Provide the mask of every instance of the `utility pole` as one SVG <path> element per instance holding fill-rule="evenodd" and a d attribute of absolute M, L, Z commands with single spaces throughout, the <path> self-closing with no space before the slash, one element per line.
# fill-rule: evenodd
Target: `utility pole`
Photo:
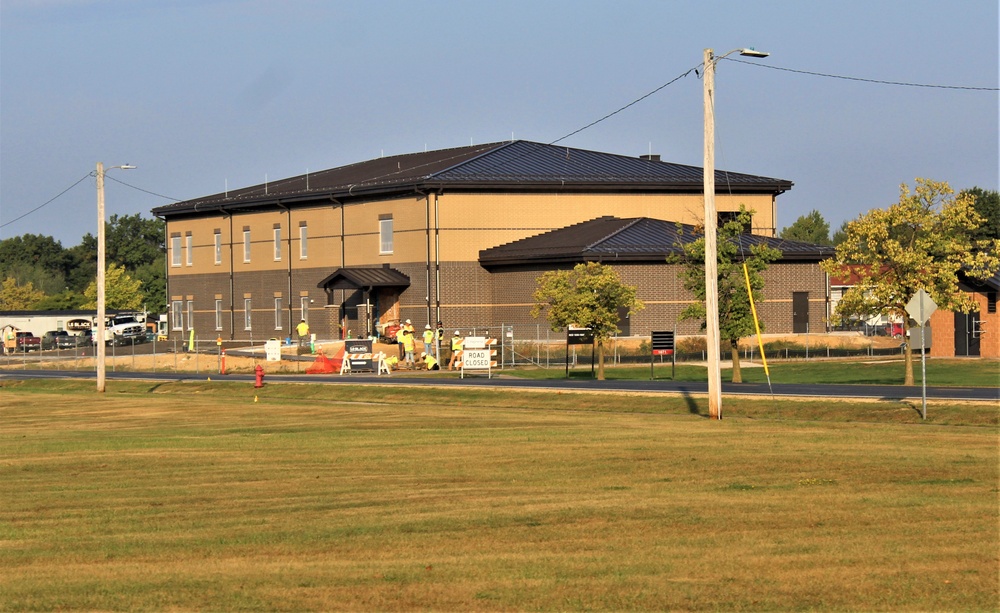
<path fill-rule="evenodd" d="M 106 324 L 105 261 L 106 257 L 105 214 L 104 180 L 105 176 L 105 169 L 102 162 L 97 162 L 96 170 L 98 230 L 97 237 L 97 323 L 97 332 L 93 337 L 96 344 L 96 354 L 97 392 L 102 394 L 105 390 L 106 369 L 105 364 L 106 353 L 105 336 Z M 111 168 L 126 169 L 132 169 L 136 167 L 126 164 Z"/>
<path fill-rule="evenodd" d="M 722 409 L 720 359 L 720 338 L 718 305 L 717 250 L 717 215 L 715 199 L 715 190 L 714 145 L 715 141 L 714 110 L 714 76 L 716 59 L 711 48 L 704 49 L 704 166 L 703 171 L 704 195 L 706 326 L 709 418 L 722 419 Z"/>
<path fill-rule="evenodd" d="M 703 171 L 704 189 L 705 266 L 706 316 L 706 327 L 709 415 L 713 419 L 722 419 L 722 406 L 720 360 L 720 329 L 718 308 L 717 213 L 715 199 L 715 154 L 714 150 L 715 136 L 714 101 L 715 91 L 715 68 L 718 61 L 737 51 L 742 56 L 759 58 L 768 57 L 768 53 L 749 48 L 734 49 L 717 58 L 710 47 L 704 50 L 704 167 Z"/>
<path fill-rule="evenodd" d="M 96 344 L 96 363 L 97 393 L 104 393 L 106 376 L 105 363 L 106 354 L 105 337 L 106 322 L 105 291 L 105 251 L 106 247 L 105 224 L 104 167 L 102 162 L 97 162 L 96 167 L 97 201 L 98 226 L 97 233 L 97 282 L 97 332 L 93 337 Z"/>

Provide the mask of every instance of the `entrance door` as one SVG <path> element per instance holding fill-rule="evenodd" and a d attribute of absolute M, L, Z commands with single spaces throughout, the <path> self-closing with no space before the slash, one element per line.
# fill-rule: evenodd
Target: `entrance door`
<path fill-rule="evenodd" d="M 980 356 L 980 327 L 981 325 L 978 312 L 967 313 L 955 312 L 955 356 Z"/>
<path fill-rule="evenodd" d="M 629 311 L 627 307 L 620 307 L 618 310 L 618 315 L 619 321 L 618 326 L 620 330 L 619 335 L 622 336 L 631 336 L 630 329 L 630 322 Z"/>
<path fill-rule="evenodd" d="M 809 332 L 809 292 L 792 292 L 792 301 L 793 333 L 800 334 Z"/>

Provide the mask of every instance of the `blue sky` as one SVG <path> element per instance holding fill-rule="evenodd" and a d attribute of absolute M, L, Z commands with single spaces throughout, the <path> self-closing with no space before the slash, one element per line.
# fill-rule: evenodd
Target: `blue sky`
<path fill-rule="evenodd" d="M 896 202 L 900 184 L 922 177 L 949 182 L 952 187 L 998 189 L 998 91 L 891 85 L 803 74 L 799 71 L 871 80 L 958 87 L 998 88 L 998 3 L 994 0 L 843 0 L 839 2 L 694 0 L 546 1 L 472 2 L 468 1 L 172 0 L 1 0 L 0 17 L 0 239 L 29 233 L 51 235 L 68 248 L 96 229 L 95 163 L 135 165 L 137 170 L 108 172 L 107 214 L 150 216 L 150 208 L 189 198 L 388 155 L 518 138 L 550 143 L 612 112 L 698 66 L 707 47 L 719 54 L 747 45 L 772 53 L 769 59 L 719 63 L 716 80 L 717 168 L 792 180 L 796 186 L 778 199 L 779 228 L 816 208 L 835 227 L 867 210 Z M 569 146 L 629 155 L 657 153 L 666 161 L 702 166 L 702 83 L 693 72 L 632 107 L 559 143 Z"/>

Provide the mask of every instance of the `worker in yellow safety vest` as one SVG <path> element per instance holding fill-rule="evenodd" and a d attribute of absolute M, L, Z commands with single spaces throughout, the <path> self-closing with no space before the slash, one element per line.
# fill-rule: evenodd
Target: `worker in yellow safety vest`
<path fill-rule="evenodd" d="M 441 370 L 438 362 L 433 355 L 426 352 L 423 352 L 421 356 L 425 367 L 427 371 L 436 370 Z"/>
<path fill-rule="evenodd" d="M 461 351 L 463 340 L 460 335 L 460 332 L 456 330 L 451 341 L 451 349 L 452 353 L 449 365 L 449 370 L 453 370 L 459 353 Z"/>
<path fill-rule="evenodd" d="M 430 324 L 427 324 L 423 333 L 422 338 L 424 346 L 424 351 L 428 352 L 432 352 L 434 340 L 434 332 L 431 328 Z"/>

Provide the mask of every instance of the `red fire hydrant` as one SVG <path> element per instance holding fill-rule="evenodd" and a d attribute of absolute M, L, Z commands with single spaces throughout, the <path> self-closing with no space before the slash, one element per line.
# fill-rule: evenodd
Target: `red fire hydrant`
<path fill-rule="evenodd" d="M 258 364 L 255 369 L 255 373 L 256 379 L 254 387 L 257 388 L 261 388 L 264 386 L 263 379 L 265 374 L 262 366 Z"/>

